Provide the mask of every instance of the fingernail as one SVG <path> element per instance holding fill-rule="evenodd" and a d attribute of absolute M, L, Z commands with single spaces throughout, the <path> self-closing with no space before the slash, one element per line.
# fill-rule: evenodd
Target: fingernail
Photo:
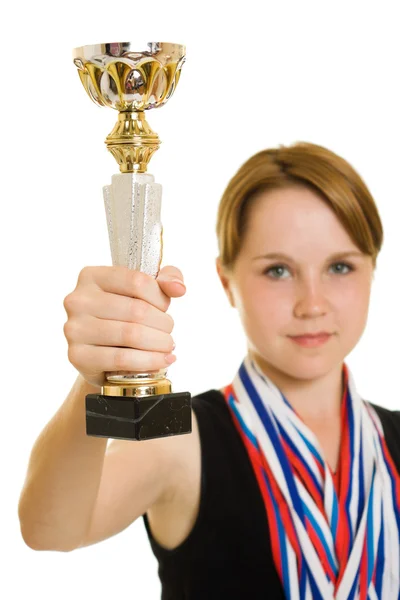
<path fill-rule="evenodd" d="M 185 287 L 185 284 L 178 278 L 169 278 L 167 279 L 162 279 L 162 281 L 166 281 L 170 282 L 177 283 Z"/>
<path fill-rule="evenodd" d="M 165 355 L 165 360 L 168 364 L 172 364 L 176 360 L 176 356 L 172 354 L 169 354 Z"/>

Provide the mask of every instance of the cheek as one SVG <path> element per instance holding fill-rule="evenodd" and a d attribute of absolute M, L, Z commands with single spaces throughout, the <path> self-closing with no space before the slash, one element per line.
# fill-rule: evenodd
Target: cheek
<path fill-rule="evenodd" d="M 293 310 L 293 300 L 292 293 L 287 289 L 284 294 L 282 289 L 278 290 L 278 286 L 274 287 L 273 285 L 266 287 L 265 282 L 261 284 L 253 284 L 247 288 L 251 293 L 241 293 L 241 306 L 239 307 L 242 321 L 248 329 L 263 331 L 264 335 L 268 331 L 275 331 L 282 326 L 286 326 L 290 322 Z"/>
<path fill-rule="evenodd" d="M 355 315 L 362 313 L 369 307 L 370 287 L 367 283 L 360 281 L 361 282 L 350 283 L 347 285 L 342 286 L 336 295 L 336 304 L 343 313 Z"/>
<path fill-rule="evenodd" d="M 353 285 L 343 286 L 336 298 L 335 305 L 336 312 L 340 321 L 351 329 L 355 329 L 365 322 L 368 314 L 370 295 L 370 286 L 366 283 L 361 282 L 357 285 Z"/>

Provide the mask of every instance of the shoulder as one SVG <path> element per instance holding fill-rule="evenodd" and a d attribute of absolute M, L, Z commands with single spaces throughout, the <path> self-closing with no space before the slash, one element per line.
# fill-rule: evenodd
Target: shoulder
<path fill-rule="evenodd" d="M 207 428 L 220 421 L 226 421 L 229 415 L 229 411 L 223 392 L 218 389 L 210 389 L 200 393 L 192 397 L 192 410 L 195 414 L 198 421 L 205 421 L 205 426 Z"/>
<path fill-rule="evenodd" d="M 393 410 L 374 403 L 370 401 L 364 401 L 374 409 L 380 418 L 384 430 L 387 429 L 391 432 L 393 430 L 400 432 L 400 410 Z"/>
<path fill-rule="evenodd" d="M 227 438 L 236 438 L 238 435 L 233 421 L 231 417 L 229 408 L 222 390 L 216 389 L 210 389 L 197 395 L 192 398 L 192 410 L 196 417 L 199 429 L 200 439 L 210 444 L 210 440 L 216 437 L 220 440 Z"/>
<path fill-rule="evenodd" d="M 388 448 L 389 452 L 395 463 L 398 471 L 400 474 L 400 410 L 392 410 L 368 401 L 366 401 L 375 411 L 379 418 L 382 425 L 385 441 Z"/>
<path fill-rule="evenodd" d="M 202 404 L 200 403 L 223 404 L 225 401 L 222 389 L 210 389 L 199 393 L 192 397 L 192 402 L 197 405 Z"/>

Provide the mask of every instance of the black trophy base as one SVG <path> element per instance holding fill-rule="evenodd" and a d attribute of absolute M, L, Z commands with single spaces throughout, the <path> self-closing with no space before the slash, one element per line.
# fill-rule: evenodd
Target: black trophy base
<path fill-rule="evenodd" d="M 105 437 L 114 439 L 143 440 L 189 433 L 192 431 L 191 424 L 191 396 L 189 392 L 182 392 L 140 397 L 107 396 L 100 394 L 86 394 L 86 432 L 88 436 Z"/>

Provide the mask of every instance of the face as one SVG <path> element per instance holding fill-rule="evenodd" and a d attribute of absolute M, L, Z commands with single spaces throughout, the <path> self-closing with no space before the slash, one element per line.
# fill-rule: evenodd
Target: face
<path fill-rule="evenodd" d="M 249 354 L 254 357 L 267 375 L 300 380 L 318 378 L 337 368 L 358 342 L 366 325 L 374 267 L 372 257 L 362 254 L 353 242 L 331 209 L 316 193 L 304 187 L 298 186 L 261 193 L 254 201 L 249 212 L 247 228 L 239 255 L 230 274 L 223 273 L 218 258 L 217 267 L 220 278 L 231 304 L 237 308 L 247 337 Z M 326 342 L 317 346 L 305 346 L 297 343 L 290 337 L 321 332 L 331 333 Z M 266 256 L 272 253 L 279 256 Z"/>

